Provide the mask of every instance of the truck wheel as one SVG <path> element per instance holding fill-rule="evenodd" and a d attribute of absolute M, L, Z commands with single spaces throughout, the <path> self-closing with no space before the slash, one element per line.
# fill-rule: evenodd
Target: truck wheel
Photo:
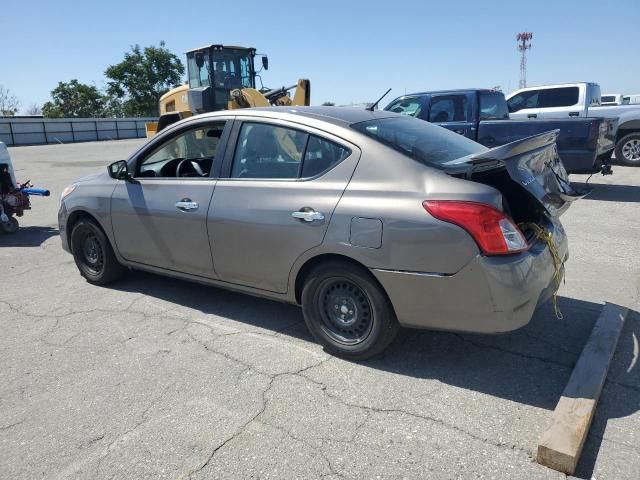
<path fill-rule="evenodd" d="M 328 352 L 347 359 L 360 360 L 369 358 L 381 352 L 390 344 L 397 334 L 399 327 L 394 311 L 385 292 L 372 275 L 365 270 L 344 262 L 331 261 L 318 266 L 307 275 L 302 294 L 302 306 L 305 323 L 314 337 Z"/>
<path fill-rule="evenodd" d="M 9 221 L 5 223 L 6 222 L 0 222 L 0 229 L 5 233 L 11 234 L 17 232 L 19 228 L 19 224 L 18 220 L 14 217 L 9 217 Z"/>
<path fill-rule="evenodd" d="M 616 160 L 622 164 L 629 166 L 640 166 L 640 132 L 637 132 L 626 135 L 617 142 L 615 149 Z"/>
<path fill-rule="evenodd" d="M 117 279 L 124 273 L 124 267 L 119 264 L 108 240 L 102 230 L 95 222 L 86 219 L 82 219 L 77 222 L 72 231 L 71 236 L 71 247 L 75 262 L 81 274 L 89 283 L 97 285 L 104 285 Z"/>

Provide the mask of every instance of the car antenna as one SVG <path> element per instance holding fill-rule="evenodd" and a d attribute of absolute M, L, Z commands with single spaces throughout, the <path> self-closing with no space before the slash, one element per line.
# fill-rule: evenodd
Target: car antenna
<path fill-rule="evenodd" d="M 373 111 L 374 111 L 375 108 L 379 103 L 392 89 L 393 88 L 389 88 L 377 101 L 366 108 L 366 110 Z"/>

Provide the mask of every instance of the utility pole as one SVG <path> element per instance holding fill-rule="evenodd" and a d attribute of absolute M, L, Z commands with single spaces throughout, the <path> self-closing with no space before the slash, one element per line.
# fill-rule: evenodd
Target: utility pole
<path fill-rule="evenodd" d="M 517 34 L 516 39 L 517 39 L 518 49 L 521 53 L 520 74 L 519 88 L 526 88 L 526 51 L 532 47 L 531 42 L 532 37 L 533 39 L 533 32 L 523 32 Z"/>

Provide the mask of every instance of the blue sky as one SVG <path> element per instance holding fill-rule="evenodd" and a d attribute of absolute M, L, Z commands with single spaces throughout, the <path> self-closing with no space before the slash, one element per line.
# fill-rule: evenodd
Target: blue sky
<path fill-rule="evenodd" d="M 534 31 L 533 46 L 528 58 L 528 85 L 577 81 L 596 81 L 605 93 L 640 93 L 640 1 L 581 1 L 479 2 L 462 0 L 447 2 L 396 0 L 392 2 L 332 0 L 299 2 L 273 0 L 232 2 L 212 1 L 189 2 L 171 1 L 113 0 L 98 2 L 59 0 L 1 0 L 2 38 L 0 45 L 0 83 L 20 98 L 23 107 L 46 101 L 57 82 L 74 79 L 104 87 L 104 68 L 121 60 L 131 44 L 157 45 L 161 40 L 184 61 L 183 51 L 212 42 L 252 46 L 269 55 L 271 69 L 262 76 L 268 88 L 293 84 L 298 77 L 312 80 L 312 104 L 332 101 L 339 104 L 370 101 L 380 96 L 388 87 L 394 88 L 385 101 L 406 92 L 434 89 L 501 86 L 505 92 L 518 88 L 519 59 L 514 36 L 521 31 Z M 178 5 L 184 5 L 183 11 L 172 18 L 169 13 Z"/>

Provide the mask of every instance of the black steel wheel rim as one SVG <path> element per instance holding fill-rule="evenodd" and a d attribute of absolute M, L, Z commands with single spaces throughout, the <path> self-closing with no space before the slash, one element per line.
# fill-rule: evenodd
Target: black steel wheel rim
<path fill-rule="evenodd" d="M 104 252 L 100 241 L 93 232 L 86 232 L 81 239 L 81 245 L 82 261 L 86 268 L 95 274 L 101 273 L 104 265 Z"/>
<path fill-rule="evenodd" d="M 350 280 L 340 277 L 333 277 L 323 281 L 319 287 L 318 306 L 322 320 L 321 329 L 334 340 L 344 345 L 355 345 L 364 341 L 370 335 L 373 325 L 373 312 L 369 299 L 363 290 Z"/>

